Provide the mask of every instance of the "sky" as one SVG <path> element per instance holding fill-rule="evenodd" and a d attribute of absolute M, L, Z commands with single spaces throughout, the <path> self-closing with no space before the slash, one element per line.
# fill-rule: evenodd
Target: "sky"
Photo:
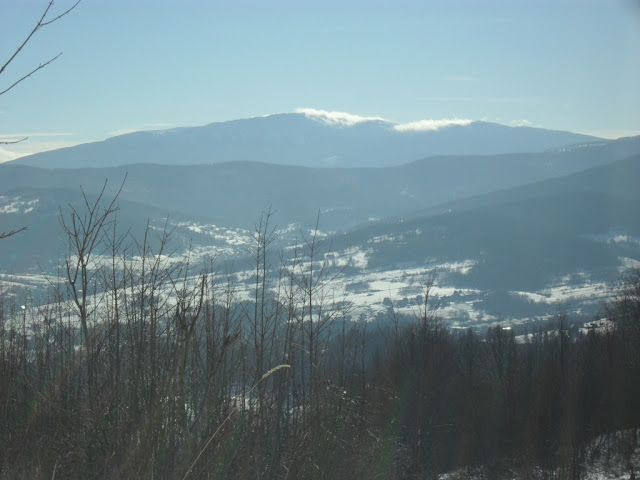
<path fill-rule="evenodd" d="M 0 92 L 33 68 L 62 52 L 58 59 L 0 97 L 0 142 L 30 137 L 15 145 L 0 145 L 0 163 L 29 153 L 100 140 L 127 132 L 189 126 L 308 109 L 316 109 L 384 119 L 398 123 L 482 120 L 517 126 L 534 126 L 614 138 L 640 134 L 640 0 L 512 0 L 506 1 L 294 0 L 84 0 L 68 15 L 36 33 L 0 77 Z M 31 30 L 47 4 L 47 0 L 0 0 L 0 66 L 9 58 Z M 75 0 L 55 0 L 52 16 L 71 6 Z"/>

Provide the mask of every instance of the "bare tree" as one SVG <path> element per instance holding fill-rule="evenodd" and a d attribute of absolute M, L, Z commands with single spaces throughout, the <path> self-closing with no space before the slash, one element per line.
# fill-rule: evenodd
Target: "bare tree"
<path fill-rule="evenodd" d="M 107 228 L 112 221 L 112 216 L 118 209 L 115 203 L 124 185 L 124 179 L 118 191 L 107 206 L 103 206 L 102 201 L 107 185 L 106 181 L 94 202 L 90 202 L 84 190 L 82 190 L 85 211 L 81 213 L 73 205 L 69 205 L 67 215 L 60 208 L 60 221 L 63 231 L 66 235 L 69 253 L 65 261 L 65 272 L 75 308 L 79 318 L 87 360 L 88 385 L 90 393 L 92 389 L 93 370 L 92 366 L 93 348 L 93 336 L 89 333 L 88 319 L 97 306 L 95 302 L 90 302 L 90 293 L 92 288 L 96 290 L 95 282 L 98 277 L 95 267 L 92 263 L 99 247 L 107 233 Z"/>
<path fill-rule="evenodd" d="M 319 229 L 320 213 L 316 219 L 315 227 L 312 231 L 310 237 L 301 232 L 302 240 L 302 245 L 294 247 L 294 256 L 292 272 L 293 278 L 299 293 L 300 314 L 298 319 L 300 336 L 299 341 L 299 348 L 302 353 L 300 357 L 302 395 L 303 399 L 302 410 L 304 418 L 307 413 L 307 406 L 317 409 L 319 401 L 317 387 L 319 383 L 318 376 L 323 358 L 324 344 L 327 339 L 327 334 L 339 312 L 331 308 L 329 300 L 329 285 L 342 273 L 342 269 L 337 270 L 332 268 L 329 254 L 333 246 L 329 244 L 325 251 L 319 239 L 320 233 Z"/>
<path fill-rule="evenodd" d="M 253 341 L 253 353 L 255 357 L 254 384 L 272 365 L 275 342 L 275 331 L 277 327 L 277 317 L 279 316 L 280 304 L 273 296 L 271 291 L 271 281 L 272 269 L 270 256 L 273 242 L 277 239 L 277 232 L 276 227 L 271 225 L 271 218 L 274 213 L 270 207 L 267 211 L 263 211 L 258 222 L 254 226 L 253 238 L 254 244 L 253 260 L 255 265 L 254 310 L 253 315 L 246 315 L 250 326 L 250 337 Z M 259 419 L 263 414 L 266 383 L 261 383 L 257 390 Z"/>

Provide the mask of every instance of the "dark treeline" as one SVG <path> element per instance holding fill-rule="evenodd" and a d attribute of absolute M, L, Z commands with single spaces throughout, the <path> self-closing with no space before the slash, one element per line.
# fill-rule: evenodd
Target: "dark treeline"
<path fill-rule="evenodd" d="M 385 324 L 352 319 L 348 298 L 336 299 L 330 295 L 330 282 L 336 274 L 312 234 L 287 256 L 271 251 L 276 232 L 270 225 L 270 212 L 255 225 L 250 297 L 237 287 L 237 275 L 214 272 L 214 262 L 194 270 L 188 257 L 171 256 L 169 231 L 135 240 L 117 233 L 113 203 L 104 208 L 99 200 L 86 203 L 86 212 L 61 212 L 69 250 L 47 300 L 26 302 L 4 293 L 0 299 L 0 478 L 329 478 L 431 478 L 442 472 L 482 466 L 494 478 L 519 475 L 525 478 L 581 478 L 593 453 L 587 447 L 592 439 L 640 428 L 640 276 L 636 275 L 620 286 L 618 297 L 606 306 L 607 326 L 584 334 L 569 328 L 569 318 L 560 315 L 549 329 L 539 328 L 522 337 L 499 325 L 484 332 L 448 330 L 430 308 L 430 281 L 425 281 L 422 309 L 409 321 L 391 313 Z M 606 446 L 630 457 L 637 442 L 635 433 Z"/>

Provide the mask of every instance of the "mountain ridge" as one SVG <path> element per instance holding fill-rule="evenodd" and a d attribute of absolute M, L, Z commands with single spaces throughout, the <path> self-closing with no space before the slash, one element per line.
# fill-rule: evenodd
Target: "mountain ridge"
<path fill-rule="evenodd" d="M 640 153 L 640 140 L 619 146 L 617 140 L 594 148 L 523 154 L 507 154 L 488 156 L 449 156 L 431 157 L 397 166 L 360 168 L 316 168 L 254 162 L 229 162 L 210 165 L 204 164 L 192 166 L 145 164 L 75 169 L 47 169 L 11 163 L 0 164 L 0 194 L 22 187 L 54 187 L 81 186 L 88 192 L 99 190 L 109 178 L 109 188 L 115 188 L 128 175 L 120 198 L 139 202 L 170 211 L 181 211 L 236 227 L 245 227 L 253 221 L 261 209 L 271 205 L 278 210 L 286 223 L 312 221 L 320 209 L 331 230 L 350 228 L 369 219 L 400 215 L 452 201 L 460 201 L 468 197 L 560 176 L 618 160 L 633 152 Z"/>
<path fill-rule="evenodd" d="M 134 132 L 93 142 L 18 158 L 8 163 L 54 168 L 101 167 L 116 166 L 149 161 L 160 164 L 213 164 L 234 161 L 259 161 L 278 164 L 323 167 L 395 166 L 421 158 L 438 155 L 490 154 L 536 152 L 576 144 L 607 141 L 600 138 L 569 132 L 529 127 L 513 127 L 481 121 L 458 124 L 421 123 L 401 124 L 379 120 L 358 121 L 350 125 L 328 123 L 301 113 L 287 113 L 214 123 L 196 127 L 181 127 L 164 130 Z M 408 125 L 407 130 L 397 130 L 404 125 Z"/>

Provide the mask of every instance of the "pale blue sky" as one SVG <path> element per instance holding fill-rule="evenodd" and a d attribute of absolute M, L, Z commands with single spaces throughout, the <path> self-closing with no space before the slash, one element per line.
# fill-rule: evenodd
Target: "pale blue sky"
<path fill-rule="evenodd" d="M 69 16 L 39 32 L 0 79 L 0 90 L 38 64 L 63 51 L 62 57 L 0 98 L 0 140 L 28 134 L 30 140 L 14 146 L 0 146 L 0 162 L 26 152 L 103 139 L 127 131 L 201 125 L 213 122 L 291 111 L 305 107 L 381 117 L 399 123 L 428 119 L 482 119 L 510 125 L 523 124 L 614 137 L 640 134 L 640 2 L 608 0 L 552 1 L 392 1 L 358 0 L 326 1 L 84 0 Z M 44 7 L 47 0 L 0 0 L 0 63 L 4 60 L 26 35 Z M 72 0 L 55 0 L 56 12 L 72 4 Z"/>

